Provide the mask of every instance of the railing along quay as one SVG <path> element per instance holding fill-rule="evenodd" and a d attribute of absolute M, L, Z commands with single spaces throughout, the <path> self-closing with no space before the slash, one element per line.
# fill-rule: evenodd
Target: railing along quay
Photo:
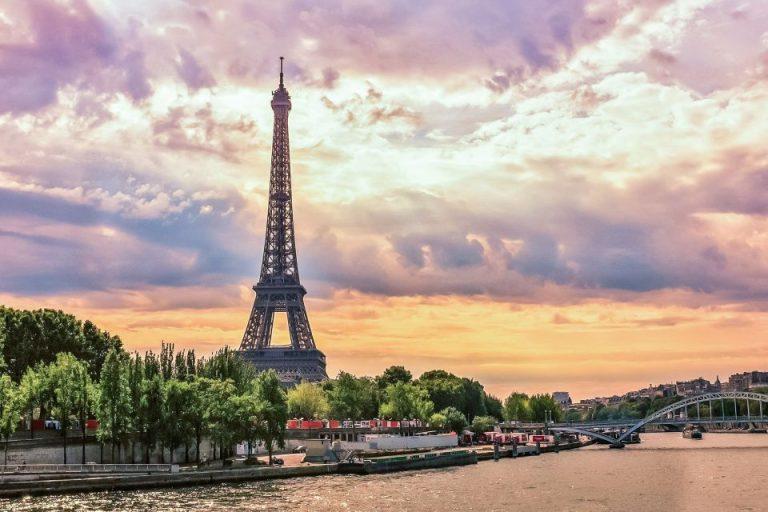
<path fill-rule="evenodd" d="M 17 464 L 15 465 L 0 465 L 0 474 L 37 474 L 76 473 L 89 474 L 130 473 L 173 473 L 178 472 L 178 465 L 164 464 Z"/>

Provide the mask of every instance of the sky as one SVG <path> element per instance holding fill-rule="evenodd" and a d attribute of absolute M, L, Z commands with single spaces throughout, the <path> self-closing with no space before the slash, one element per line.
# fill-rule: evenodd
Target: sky
<path fill-rule="evenodd" d="M 55 307 L 84 317 L 121 336 L 128 350 L 157 349 L 162 339 L 207 355 L 222 346 L 238 347 L 251 306 L 263 248 L 272 124 L 269 102 L 278 80 L 278 56 L 286 56 L 286 85 L 292 97 L 290 128 L 298 261 L 310 319 L 318 347 L 326 353 L 331 377 L 341 369 L 369 376 L 397 363 L 417 374 L 437 367 L 480 380 L 492 393 L 570 391 L 575 398 L 619 393 L 656 383 L 768 368 L 768 5 L 761 0 L 506 0 L 464 1 L 344 0 L 267 2 L 180 0 L 3 0 L 0 13 L 0 303 L 23 308 Z M 286 342 L 285 321 L 279 318 L 275 342 Z"/>

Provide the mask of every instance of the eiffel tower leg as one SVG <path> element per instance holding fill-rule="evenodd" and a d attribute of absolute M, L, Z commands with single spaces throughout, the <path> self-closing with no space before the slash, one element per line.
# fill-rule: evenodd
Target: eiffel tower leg
<path fill-rule="evenodd" d="M 241 349 L 252 349 L 263 348 L 268 346 L 271 335 L 273 323 L 273 312 L 270 307 L 265 307 L 259 303 L 258 297 L 254 304 L 241 344 Z"/>

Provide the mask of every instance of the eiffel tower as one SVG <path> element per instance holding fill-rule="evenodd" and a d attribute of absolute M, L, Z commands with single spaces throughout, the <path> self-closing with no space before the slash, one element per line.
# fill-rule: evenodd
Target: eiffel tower
<path fill-rule="evenodd" d="M 273 141 L 272 146 L 269 201 L 264 249 L 259 282 L 253 288 L 257 295 L 241 342 L 240 354 L 260 371 L 272 368 L 276 370 L 284 384 L 289 385 L 303 381 L 318 381 L 327 379 L 325 355 L 316 348 L 303 298 L 307 291 L 300 283 L 297 263 L 292 202 L 288 123 L 288 117 L 291 106 L 290 96 L 284 85 L 283 66 L 283 57 L 280 57 L 280 80 L 278 89 L 273 91 L 271 105 L 274 112 Z M 284 346 L 272 346 L 271 341 L 274 316 L 275 312 L 286 312 L 291 344 Z"/>

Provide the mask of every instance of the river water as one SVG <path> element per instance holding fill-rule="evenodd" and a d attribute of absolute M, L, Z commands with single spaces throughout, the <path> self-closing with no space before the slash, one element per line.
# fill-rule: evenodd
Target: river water
<path fill-rule="evenodd" d="M 474 466 L 367 476 L 340 475 L 228 485 L 204 486 L 166 490 L 105 492 L 75 495 L 35 497 L 16 500 L 0 500 L 0 510 L 27 511 L 272 511 L 444 511 L 632 511 L 768 511 L 768 434 L 705 434 L 703 440 L 683 439 L 679 433 L 649 433 L 642 436 L 643 443 L 618 450 L 597 446 L 542 456 L 482 462 Z"/>

